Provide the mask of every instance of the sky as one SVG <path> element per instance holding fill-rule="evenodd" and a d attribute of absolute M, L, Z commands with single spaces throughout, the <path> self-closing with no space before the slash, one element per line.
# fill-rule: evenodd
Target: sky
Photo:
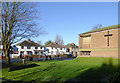
<path fill-rule="evenodd" d="M 57 34 L 61 36 L 63 39 L 65 45 L 69 43 L 74 43 L 77 45 L 79 45 L 79 37 L 78 35 L 85 32 L 92 30 L 93 27 L 97 24 L 102 24 L 102 27 L 110 26 L 118 24 L 118 3 L 116 2 L 38 2 L 37 1 L 36 6 L 38 13 L 39 19 L 36 21 L 40 24 L 37 24 L 43 26 L 43 29 L 49 34 L 40 35 L 39 37 L 33 38 L 31 39 L 33 40 L 37 42 L 37 41 L 41 41 L 44 46 L 44 43 L 50 40 L 54 42 Z"/>

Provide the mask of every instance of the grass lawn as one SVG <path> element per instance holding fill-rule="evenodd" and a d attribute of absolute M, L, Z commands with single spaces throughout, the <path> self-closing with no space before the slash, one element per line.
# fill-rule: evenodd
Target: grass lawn
<path fill-rule="evenodd" d="M 14 63 L 10 66 L 12 67 L 5 67 L 5 64 L 3 64 L 4 69 L 3 67 L 2 74 L 3 82 L 7 82 L 11 83 L 16 82 L 35 82 L 39 83 L 42 82 L 56 82 L 56 81 L 60 82 L 64 82 L 81 81 L 106 81 L 106 82 L 113 76 L 116 71 L 118 71 L 117 66 L 118 68 L 118 61 L 117 59 L 101 58 L 96 58 L 90 57 L 92 58 L 85 57 L 81 57 L 71 60 L 66 60 L 58 61 L 56 60 L 40 61 L 27 62 L 26 65 L 22 65 L 22 63 Z"/>

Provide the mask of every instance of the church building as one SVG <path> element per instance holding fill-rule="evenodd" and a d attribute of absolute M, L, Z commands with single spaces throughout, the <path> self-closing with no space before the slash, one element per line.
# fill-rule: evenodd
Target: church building
<path fill-rule="evenodd" d="M 120 39 L 120 35 L 119 37 L 120 33 L 119 35 L 120 31 L 120 27 L 117 25 L 113 25 L 115 26 L 110 26 L 102 28 L 99 28 L 85 33 L 79 34 L 79 57 L 107 57 L 118 58 L 120 51 L 120 41 L 119 43 Z"/>

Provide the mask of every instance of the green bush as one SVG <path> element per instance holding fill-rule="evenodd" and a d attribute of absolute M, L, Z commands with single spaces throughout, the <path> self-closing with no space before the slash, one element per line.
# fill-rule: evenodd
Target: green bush
<path fill-rule="evenodd" d="M 63 53 L 63 55 L 69 55 L 64 53 Z"/>
<path fill-rule="evenodd" d="M 35 55 L 41 55 L 39 54 L 32 54 Z"/>

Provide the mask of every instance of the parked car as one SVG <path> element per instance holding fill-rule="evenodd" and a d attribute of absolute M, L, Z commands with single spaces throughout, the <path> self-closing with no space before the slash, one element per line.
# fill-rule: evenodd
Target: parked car
<path fill-rule="evenodd" d="M 68 57 L 71 58 L 72 58 L 72 54 L 68 54 Z"/>

